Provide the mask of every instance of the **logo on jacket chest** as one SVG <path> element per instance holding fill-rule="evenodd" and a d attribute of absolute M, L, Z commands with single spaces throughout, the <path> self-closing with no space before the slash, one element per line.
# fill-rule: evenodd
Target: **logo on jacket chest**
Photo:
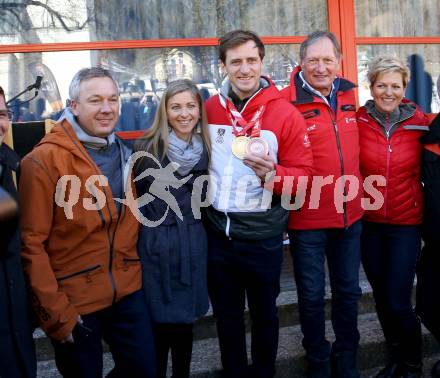
<path fill-rule="evenodd" d="M 304 139 L 303 143 L 306 148 L 309 148 L 311 145 L 309 137 L 307 133 L 305 134 L 304 135 Z"/>
<path fill-rule="evenodd" d="M 222 144 L 224 143 L 224 139 L 225 131 L 227 131 L 223 128 L 219 128 L 217 131 L 217 135 L 216 140 L 215 138 L 216 143 Z"/>
<path fill-rule="evenodd" d="M 345 117 L 345 123 L 348 124 L 353 122 L 356 123 L 356 118 L 354 117 Z"/>

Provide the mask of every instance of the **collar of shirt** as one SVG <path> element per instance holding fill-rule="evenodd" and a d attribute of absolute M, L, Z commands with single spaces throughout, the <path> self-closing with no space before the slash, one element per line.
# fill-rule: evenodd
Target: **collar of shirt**
<path fill-rule="evenodd" d="M 336 77 L 332 84 L 332 87 L 329 95 L 327 96 L 322 95 L 321 92 L 318 91 L 311 86 L 305 79 L 302 71 L 300 71 L 299 76 L 303 84 L 302 85 L 303 89 L 314 95 L 318 96 L 320 98 L 335 111 L 336 109 L 336 95 L 339 88 L 340 81 L 339 77 Z"/>
<path fill-rule="evenodd" d="M 262 88 L 262 85 L 260 81 L 260 84 L 258 88 L 249 96 L 243 99 L 240 99 L 236 93 L 232 90 L 232 86 L 230 86 L 228 92 L 228 96 L 231 100 L 237 110 L 237 111 L 241 112 L 241 111 L 244 107 L 248 101 L 258 90 Z"/>

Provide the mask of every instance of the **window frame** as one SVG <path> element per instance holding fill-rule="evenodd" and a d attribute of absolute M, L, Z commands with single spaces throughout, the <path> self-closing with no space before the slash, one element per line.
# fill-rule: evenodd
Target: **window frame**
<path fill-rule="evenodd" d="M 440 44 L 440 37 L 430 36 L 406 37 L 358 37 L 356 33 L 355 0 L 327 0 L 328 22 L 328 30 L 334 33 L 340 42 L 343 57 L 340 74 L 357 85 L 358 81 L 357 49 L 359 45 L 408 44 Z M 14 44 L 0 45 L 0 54 L 69 51 L 126 49 L 149 48 L 189 47 L 200 46 L 217 46 L 219 38 L 193 38 L 171 39 L 103 41 L 87 42 L 49 43 L 35 44 Z M 262 36 L 263 42 L 268 45 L 281 44 L 300 44 L 307 36 Z"/>

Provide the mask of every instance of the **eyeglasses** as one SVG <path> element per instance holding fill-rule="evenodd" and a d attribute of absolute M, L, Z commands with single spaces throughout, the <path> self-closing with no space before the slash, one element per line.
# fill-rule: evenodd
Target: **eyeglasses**
<path fill-rule="evenodd" d="M 307 59 L 306 58 L 305 63 L 308 67 L 313 68 L 317 67 L 318 65 L 322 63 L 324 66 L 329 67 L 336 65 L 339 62 L 334 58 L 329 57 L 326 57 L 322 58 L 313 58 Z"/>
<path fill-rule="evenodd" d="M 12 121 L 13 117 L 13 111 L 8 109 L 3 109 L 5 110 L 0 110 L 0 120 L 2 120 L 3 121 L 7 119 L 7 120 Z"/>

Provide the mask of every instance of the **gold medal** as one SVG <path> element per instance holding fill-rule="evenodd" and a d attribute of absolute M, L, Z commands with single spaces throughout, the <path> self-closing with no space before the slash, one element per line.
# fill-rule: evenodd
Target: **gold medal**
<path fill-rule="evenodd" d="M 248 142 L 249 138 L 245 136 L 238 136 L 233 139 L 231 149 L 232 149 L 232 153 L 239 159 L 243 159 L 246 153 L 246 146 Z"/>
<path fill-rule="evenodd" d="M 246 146 L 246 152 L 247 154 L 260 155 L 267 155 L 269 152 L 269 148 L 268 144 L 266 140 L 260 137 L 254 137 L 256 138 L 251 138 L 247 141 Z"/>

